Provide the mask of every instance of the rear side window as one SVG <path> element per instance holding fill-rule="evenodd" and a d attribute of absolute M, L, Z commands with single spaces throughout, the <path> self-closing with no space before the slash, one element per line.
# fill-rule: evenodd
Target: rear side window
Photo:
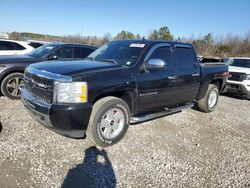
<path fill-rule="evenodd" d="M 17 43 L 5 41 L 0 41 L 0 50 L 25 50 L 26 48 L 21 45 Z"/>
<path fill-rule="evenodd" d="M 25 50 L 26 48 L 21 45 L 17 43 L 14 43 L 15 49 L 18 50 Z"/>
<path fill-rule="evenodd" d="M 85 58 L 91 53 L 95 50 L 92 49 L 83 47 L 75 47 L 74 50 L 74 58 L 80 58 L 84 59 Z"/>
<path fill-rule="evenodd" d="M 195 54 L 193 49 L 191 48 L 180 47 L 176 47 L 175 50 L 175 60 L 177 68 L 177 70 L 183 70 L 192 69 L 194 68 L 194 64 L 196 59 L 195 58 Z"/>
<path fill-rule="evenodd" d="M 161 47 L 159 48 L 158 48 L 154 51 L 150 57 L 150 59 L 161 59 L 165 61 L 166 63 L 166 68 L 170 68 L 172 65 L 172 55 L 170 47 Z"/>
<path fill-rule="evenodd" d="M 37 48 L 43 45 L 44 44 L 32 42 L 28 44 L 34 48 Z"/>
<path fill-rule="evenodd" d="M 15 50 L 15 46 L 14 43 L 5 41 L 0 41 L 0 50 Z"/>
<path fill-rule="evenodd" d="M 81 47 L 81 51 L 80 49 L 81 53 L 80 57 L 83 58 L 87 57 L 88 55 L 94 51 L 94 50 L 89 48 L 85 48 Z"/>
<path fill-rule="evenodd" d="M 80 47 L 75 47 L 74 50 L 74 58 L 81 58 L 81 56 Z"/>
<path fill-rule="evenodd" d="M 55 52 L 55 55 L 59 58 L 73 58 L 73 47 L 63 47 L 59 49 Z"/>

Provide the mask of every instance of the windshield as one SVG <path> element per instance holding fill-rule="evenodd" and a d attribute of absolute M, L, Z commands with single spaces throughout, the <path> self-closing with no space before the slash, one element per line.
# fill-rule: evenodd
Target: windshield
<path fill-rule="evenodd" d="M 230 58 L 225 58 L 222 60 L 226 63 L 230 63 L 231 58 L 230 60 Z"/>
<path fill-rule="evenodd" d="M 228 64 L 231 66 L 233 66 L 246 68 L 250 68 L 250 59 L 235 59 Z"/>
<path fill-rule="evenodd" d="M 104 61 L 112 63 L 115 63 L 120 65 L 131 66 L 137 63 L 144 50 L 146 45 L 142 43 L 127 41 L 114 41 L 106 44 L 102 46 L 88 56 L 87 58 L 97 61 Z"/>
<path fill-rule="evenodd" d="M 41 46 L 27 54 L 28 55 L 34 57 L 39 58 L 45 55 L 58 45 L 54 44 L 47 44 L 42 46 Z"/>

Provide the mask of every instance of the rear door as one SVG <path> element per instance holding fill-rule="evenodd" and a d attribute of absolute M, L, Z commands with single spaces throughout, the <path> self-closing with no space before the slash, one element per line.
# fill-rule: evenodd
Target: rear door
<path fill-rule="evenodd" d="M 174 47 L 174 58 L 176 77 L 176 82 L 179 89 L 178 88 L 178 92 L 179 102 L 181 103 L 190 101 L 195 99 L 198 93 L 200 85 L 200 67 L 194 50 L 191 45 L 175 44 Z"/>

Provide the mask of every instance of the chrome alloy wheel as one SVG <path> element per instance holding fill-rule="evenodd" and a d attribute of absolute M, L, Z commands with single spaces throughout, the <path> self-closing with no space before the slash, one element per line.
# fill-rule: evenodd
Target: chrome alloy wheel
<path fill-rule="evenodd" d="M 116 136 L 120 134 L 125 124 L 125 118 L 124 114 L 121 110 L 117 108 L 113 108 L 105 113 L 102 118 L 100 124 L 100 128 L 102 136 L 107 139 L 112 139 L 116 137 Z"/>
<path fill-rule="evenodd" d="M 215 87 L 215 89 L 213 89 L 210 93 L 208 101 L 208 105 L 210 109 L 213 109 L 215 106 L 217 102 L 218 98 L 218 91 Z"/>
<path fill-rule="evenodd" d="M 23 78 L 19 77 L 13 77 L 15 78 L 10 78 L 12 79 L 8 80 L 6 87 L 7 92 L 11 95 L 15 97 L 20 97 L 21 95 L 21 91 L 23 87 L 24 83 Z"/>

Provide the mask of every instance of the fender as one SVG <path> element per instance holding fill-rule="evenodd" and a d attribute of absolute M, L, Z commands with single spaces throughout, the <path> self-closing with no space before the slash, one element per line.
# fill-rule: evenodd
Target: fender
<path fill-rule="evenodd" d="M 1 83 L 3 79 L 8 75 L 12 73 L 17 72 L 24 73 L 25 68 L 23 67 L 8 67 L 10 68 L 6 67 L 8 68 L 4 70 L 0 73 L 0 81 Z"/>

